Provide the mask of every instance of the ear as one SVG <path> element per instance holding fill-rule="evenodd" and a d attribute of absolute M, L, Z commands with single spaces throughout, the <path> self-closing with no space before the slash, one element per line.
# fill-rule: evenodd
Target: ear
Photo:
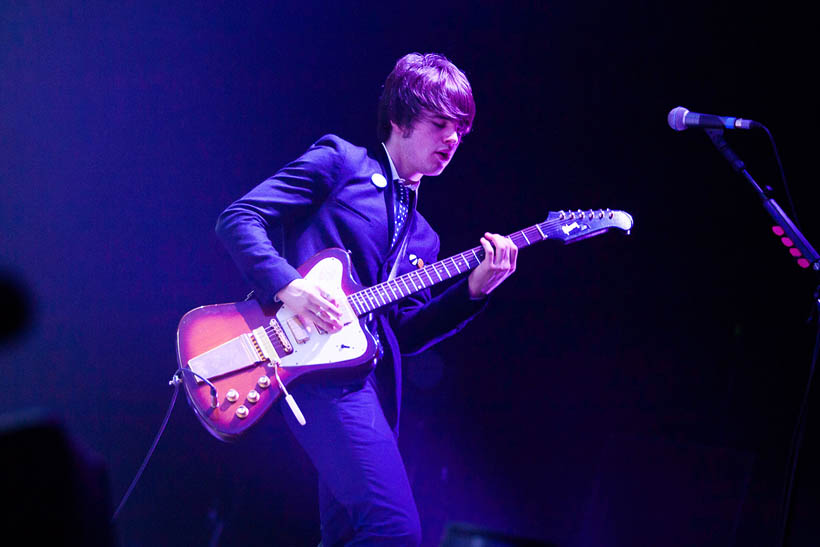
<path fill-rule="evenodd" d="M 413 131 L 412 123 L 409 127 L 403 127 L 390 120 L 391 128 L 391 138 L 394 134 L 398 138 L 407 138 L 411 136 Z"/>

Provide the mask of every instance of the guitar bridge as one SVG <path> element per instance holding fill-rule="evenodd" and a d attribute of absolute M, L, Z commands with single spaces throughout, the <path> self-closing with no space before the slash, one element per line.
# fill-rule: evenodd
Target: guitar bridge
<path fill-rule="evenodd" d="M 286 355 L 293 353 L 293 347 L 287 337 L 283 329 L 277 320 L 274 318 L 270 320 L 270 325 L 273 331 L 280 343 L 282 347 L 282 352 Z"/>
<path fill-rule="evenodd" d="M 280 358 L 266 332 L 264 327 L 257 327 L 252 333 L 255 347 L 263 360 L 268 360 L 272 363 L 278 365 L 280 362 Z"/>

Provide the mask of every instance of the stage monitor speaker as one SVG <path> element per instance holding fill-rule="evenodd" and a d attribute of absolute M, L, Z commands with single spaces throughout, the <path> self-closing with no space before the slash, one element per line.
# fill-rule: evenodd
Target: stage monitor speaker
<path fill-rule="evenodd" d="M 460 523 L 449 523 L 447 527 L 440 547 L 558 547 L 553 543 L 544 541 L 513 536 L 494 531 L 484 529 L 471 525 Z"/>
<path fill-rule="evenodd" d="M 3 530 L 26 534 L 28 539 L 23 544 L 40 544 L 102 546 L 114 545 L 114 535 L 110 520 L 109 486 L 106 467 L 102 459 L 81 445 L 67 434 L 59 420 L 46 412 L 37 409 L 13 414 L 0 415 L 0 491 L 6 508 L 2 512 Z"/>

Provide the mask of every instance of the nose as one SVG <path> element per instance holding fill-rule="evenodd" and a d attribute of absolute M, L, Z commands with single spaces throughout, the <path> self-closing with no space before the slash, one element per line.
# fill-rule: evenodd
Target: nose
<path fill-rule="evenodd" d="M 445 135 L 444 142 L 448 144 L 453 144 L 458 143 L 460 138 L 457 129 L 453 128 L 450 132 Z"/>

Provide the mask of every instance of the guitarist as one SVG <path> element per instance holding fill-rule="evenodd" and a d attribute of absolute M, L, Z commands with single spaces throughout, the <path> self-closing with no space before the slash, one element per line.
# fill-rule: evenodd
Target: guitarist
<path fill-rule="evenodd" d="M 281 301 L 305 321 L 329 332 L 341 329 L 339 304 L 320 287 L 302 278 L 295 268 L 320 250 L 336 246 L 350 251 L 356 281 L 368 287 L 437 260 L 439 237 L 415 208 L 420 178 L 442 173 L 473 123 L 475 108 L 470 85 L 464 73 L 442 55 L 412 53 L 401 58 L 387 78 L 378 108 L 378 135 L 382 143 L 368 151 L 331 134 L 321 138 L 301 156 L 228 207 L 220 216 L 215 230 L 262 302 Z M 401 387 L 401 354 L 414 354 L 461 330 L 486 305 L 486 296 L 516 269 L 517 249 L 510 239 L 487 232 L 480 240 L 486 259 L 466 277 L 461 277 L 433 297 L 428 288 L 379 311 L 368 326 L 379 342 L 379 356 L 371 372 L 353 381 L 311 380 L 294 382 L 291 391 L 308 420 L 303 428 L 288 411 L 282 412 L 290 428 L 318 470 L 322 546 L 383 544 L 416 545 L 421 541 L 419 518 L 397 443 Z"/>

